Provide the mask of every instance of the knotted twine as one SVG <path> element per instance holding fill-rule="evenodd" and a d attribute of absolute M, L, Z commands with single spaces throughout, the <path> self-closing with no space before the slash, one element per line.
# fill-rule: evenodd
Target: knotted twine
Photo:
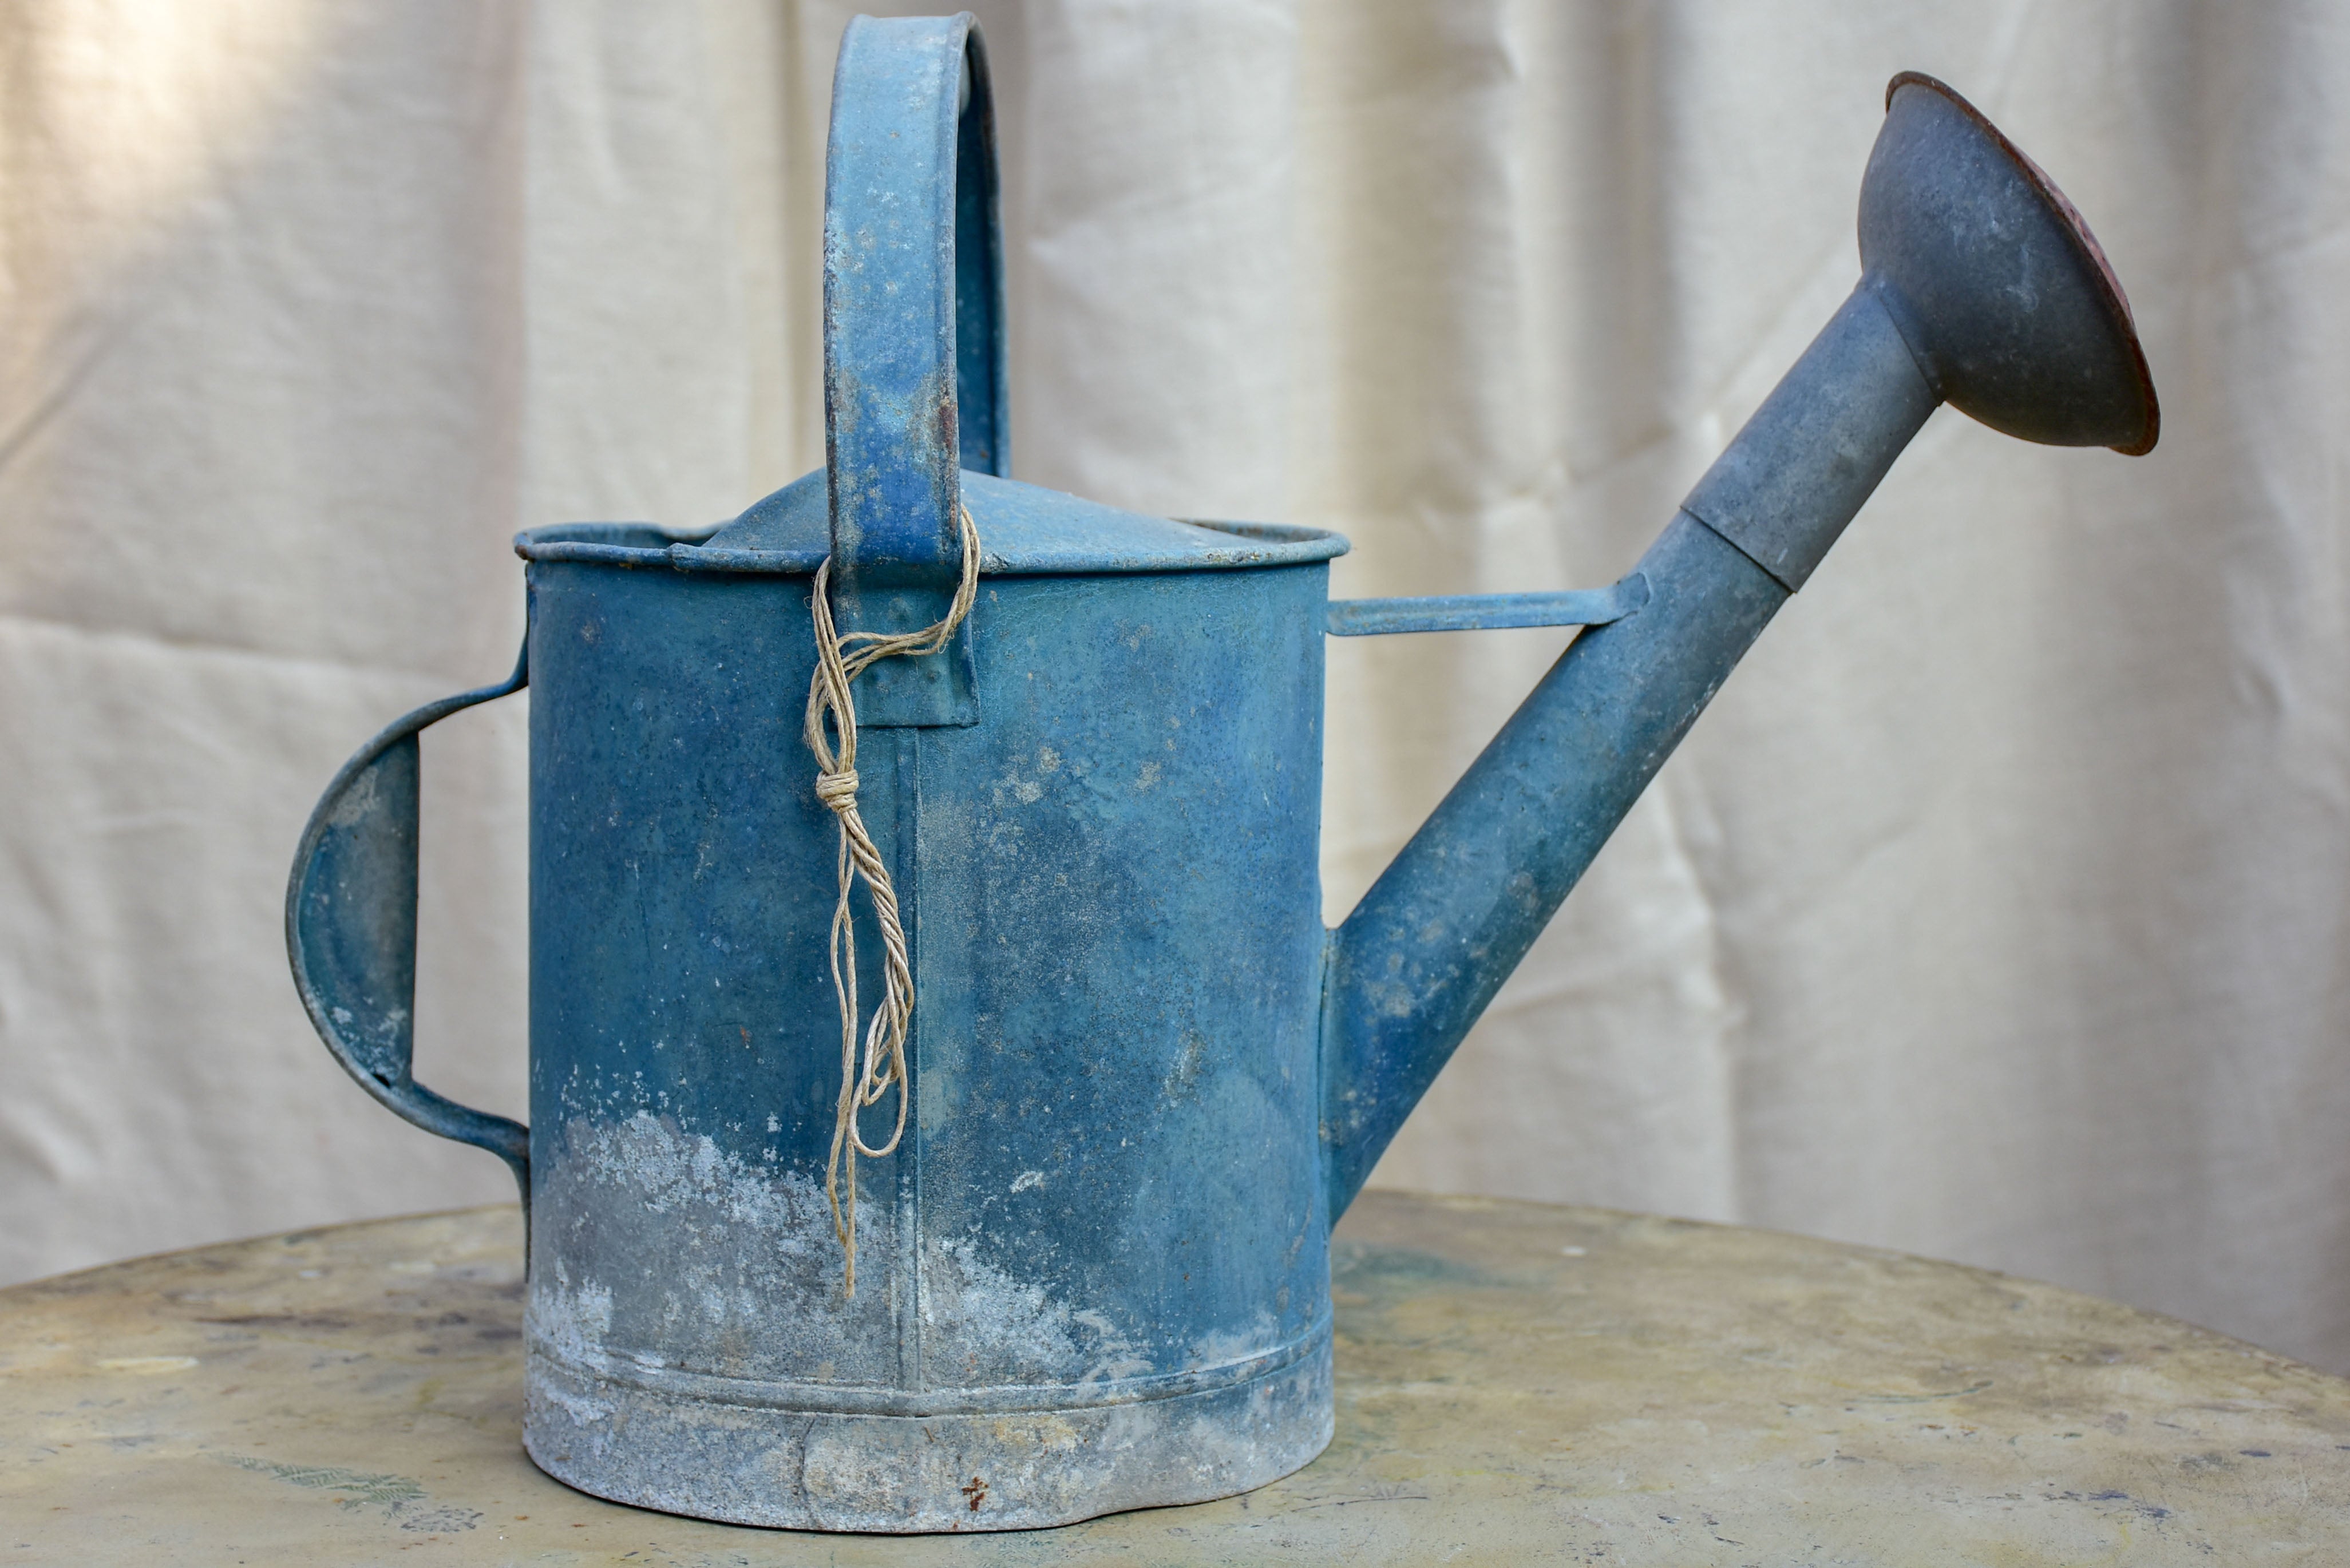
<path fill-rule="evenodd" d="M 908 1115 L 905 1044 L 914 1004 L 914 989 L 904 931 L 892 878 L 858 813 L 857 764 L 858 724 L 850 685 L 858 673 L 885 658 L 939 653 L 969 613 L 975 597 L 980 552 L 976 526 L 967 506 L 960 509 L 961 579 L 945 618 L 915 633 L 836 632 L 827 595 L 834 558 L 828 556 L 816 576 L 811 610 L 817 659 L 806 713 L 805 738 L 818 764 L 815 793 L 836 815 L 837 898 L 830 929 L 829 959 L 841 1022 L 841 1084 L 825 1184 L 837 1236 L 844 1249 L 846 1293 L 853 1299 L 856 1282 L 857 1159 L 891 1154 L 903 1137 Z M 858 877 L 864 880 L 884 949 L 884 993 L 865 1032 L 861 1066 L 858 1059 L 858 1004 L 851 892 Z M 888 1142 L 877 1147 L 866 1143 L 858 1119 L 861 1109 L 878 1104 L 894 1084 L 899 1093 L 895 1123 Z"/>

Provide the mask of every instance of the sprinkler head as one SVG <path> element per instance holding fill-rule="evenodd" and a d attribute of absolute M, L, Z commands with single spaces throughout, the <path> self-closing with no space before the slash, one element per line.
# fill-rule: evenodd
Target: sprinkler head
<path fill-rule="evenodd" d="M 2160 430 L 2157 395 L 2123 290 L 2082 217 L 2045 173 L 1957 92 L 1931 77 L 1905 71 L 1888 85 L 1887 119 L 1870 156 L 1860 198 L 1859 240 L 1863 268 L 1936 390 L 1954 407 L 2002 433 L 2049 445 L 2106 446 L 2133 456 L 2153 449 Z"/>

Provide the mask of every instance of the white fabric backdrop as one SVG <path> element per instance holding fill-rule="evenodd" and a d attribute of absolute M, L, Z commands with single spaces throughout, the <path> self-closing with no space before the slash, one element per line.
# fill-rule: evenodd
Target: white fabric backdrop
<path fill-rule="evenodd" d="M 1901 0 L 1853 7 L 1753 0 L 1007 0 L 983 5 L 1003 114 L 1021 476 L 1148 511 L 1320 523 L 1353 536 L 1342 594 L 1602 584 L 1622 570 L 1853 280 L 1853 196 L 1890 73 L 1922 67 L 1965 90 L 2050 169 L 2092 219 L 2132 294 L 2167 409 L 2152 458 L 2026 449 L 1943 412 L 1702 721 L 1380 1168 L 1380 1181 L 1628 1206 L 1816 1231 L 2054 1277 L 2350 1368 L 2350 11 L 2316 0 L 2225 5 Z M 315 794 L 359 741 L 407 706 L 503 672 L 521 627 L 515 528 L 581 516 L 714 521 L 818 461 L 817 223 L 827 80 L 845 5 L 18 0 L 0 27 L 0 1279 L 232 1234 L 504 1197 L 500 1166 L 396 1123 L 344 1080 L 309 1034 L 284 972 L 278 912 L 286 858 Z M 436 729 L 428 749 L 421 1076 L 461 1099 L 521 1114 L 524 712 L 513 701 Z M 1565 639 L 1526 632 L 1334 644 L 1326 860 L 1331 914 L 1340 915 Z"/>

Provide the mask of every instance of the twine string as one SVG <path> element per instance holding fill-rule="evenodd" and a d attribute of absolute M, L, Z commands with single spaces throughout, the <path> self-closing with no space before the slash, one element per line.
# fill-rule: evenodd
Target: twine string
<path fill-rule="evenodd" d="M 811 611 L 817 658 L 805 719 L 805 739 L 817 763 L 816 795 L 836 816 L 837 898 L 829 932 L 829 961 L 841 1023 L 841 1084 L 825 1184 L 837 1234 L 844 1249 L 845 1293 L 853 1299 L 856 1286 L 857 1158 L 879 1158 L 895 1151 L 905 1129 L 908 1113 L 905 1047 L 914 1004 L 914 988 L 904 929 L 891 876 L 858 810 L 858 722 L 850 686 L 857 675 L 884 658 L 926 656 L 942 650 L 974 603 L 980 555 L 978 533 L 968 506 L 960 510 L 961 577 L 946 616 L 928 628 L 910 633 L 836 632 L 827 594 L 834 560 L 829 556 L 816 576 Z M 851 913 L 851 890 L 863 879 L 883 945 L 883 994 L 864 1033 L 861 1064 L 858 1057 L 855 927 Z M 879 1103 L 894 1085 L 899 1094 L 895 1119 L 889 1140 L 876 1147 L 865 1139 L 859 1122 L 860 1110 Z"/>

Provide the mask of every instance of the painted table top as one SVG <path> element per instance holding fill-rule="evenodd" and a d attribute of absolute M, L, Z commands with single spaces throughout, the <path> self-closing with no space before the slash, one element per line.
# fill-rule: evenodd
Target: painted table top
<path fill-rule="evenodd" d="M 574 1493 L 536 1471 L 520 1449 L 520 1221 L 511 1207 L 345 1226 L 147 1258 L 0 1292 L 0 1564 L 525 1563 L 629 1565 L 1228 1563 L 1991 1564 L 2350 1563 L 2350 1382 L 2178 1322 L 1991 1272 L 1773 1233 L 1581 1209 L 1368 1193 L 1336 1235 L 1337 1438 L 1305 1471 L 1245 1497 L 1028 1533 L 910 1538 L 827 1536 L 743 1529 L 635 1511 Z"/>

